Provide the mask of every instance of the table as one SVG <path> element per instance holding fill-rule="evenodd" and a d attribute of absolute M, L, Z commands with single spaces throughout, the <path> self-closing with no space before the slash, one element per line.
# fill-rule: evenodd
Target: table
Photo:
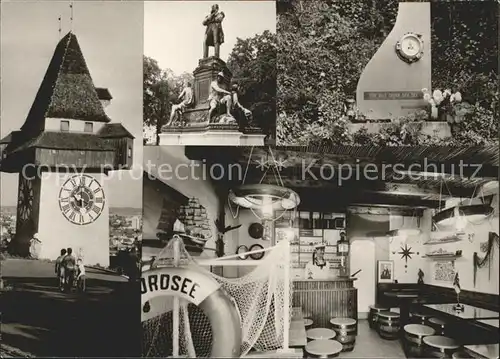
<path fill-rule="evenodd" d="M 393 297 L 398 298 L 399 302 L 400 313 L 400 317 L 401 329 L 409 322 L 409 317 L 410 305 L 413 300 L 419 297 L 419 295 L 415 293 L 403 292 L 384 292 L 384 296 L 385 295 L 389 297 Z"/>
<path fill-rule="evenodd" d="M 486 345 L 468 345 L 464 346 L 465 351 L 469 354 L 476 358 L 479 356 L 483 358 L 492 359 L 498 359 L 499 357 L 499 344 L 490 344 Z"/>
<path fill-rule="evenodd" d="M 445 303 L 443 304 L 427 304 L 423 305 L 424 307 L 449 315 L 462 319 L 468 320 L 479 319 L 496 319 L 500 318 L 500 316 L 498 312 L 493 311 L 486 309 L 475 307 L 467 304 L 463 304 L 464 310 L 459 312 L 454 310 L 453 308 L 457 303 Z"/>
<path fill-rule="evenodd" d="M 489 326 L 499 328 L 499 324 L 500 320 L 498 319 L 486 319 L 482 320 L 478 320 L 478 322 Z"/>
<path fill-rule="evenodd" d="M 330 329 L 326 328 L 315 328 L 313 329 L 308 329 L 306 333 L 307 339 L 314 340 L 327 340 L 334 339 L 336 336 L 336 332 Z"/>
<path fill-rule="evenodd" d="M 289 329 L 289 348 L 304 348 L 307 343 L 307 339 L 305 327 L 301 308 L 293 308 L 292 312 L 293 314 Z"/>

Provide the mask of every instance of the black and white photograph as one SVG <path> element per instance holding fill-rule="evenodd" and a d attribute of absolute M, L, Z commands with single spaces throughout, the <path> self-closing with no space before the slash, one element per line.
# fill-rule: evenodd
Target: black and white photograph
<path fill-rule="evenodd" d="M 377 274 L 378 283 L 390 283 L 394 281 L 394 277 L 393 275 L 394 269 L 394 265 L 393 261 L 378 261 L 377 266 L 378 264 L 378 276 Z"/>
<path fill-rule="evenodd" d="M 275 140 L 276 120 L 276 64 L 277 50 L 276 27 L 276 1 L 221 1 L 214 3 L 203 1 L 154 1 L 145 3 L 144 36 L 144 144 L 163 145 L 261 145 Z"/>
<path fill-rule="evenodd" d="M 144 151 L 144 214 L 141 291 L 142 355 L 146 357 L 280 357 L 403 358 L 448 356 L 496 357 L 498 350 L 498 293 L 499 287 L 498 148 L 458 148 L 452 153 L 441 147 L 426 147 L 420 152 L 411 147 L 314 146 L 290 147 L 145 146 Z M 460 295 L 457 301 L 456 284 L 442 279 L 444 267 L 453 269 L 452 275 L 460 274 Z M 419 344 L 406 338 L 412 336 L 421 338 Z"/>
<path fill-rule="evenodd" d="M 142 231 L 142 37 L 143 4 L 139 2 L 2 2 L 1 4 L 1 139 L 0 143 L 1 197 L 1 292 L 2 298 L 1 357 L 109 357 L 136 356 L 140 354 L 138 309 L 139 303 L 140 243 Z"/>
<path fill-rule="evenodd" d="M 0 357 L 147 358 L 403 358 L 499 359 L 500 281 L 500 134 L 500 2 L 496 0 L 355 0 L 181 0 L 135 1 L 9 0 L 0 3 Z"/>
<path fill-rule="evenodd" d="M 277 28 L 279 48 L 278 64 L 277 145 L 306 145 L 311 143 L 339 145 L 394 146 L 414 145 L 445 146 L 468 146 L 490 144 L 498 146 L 499 80 L 498 73 L 499 63 L 498 30 L 499 6 L 497 1 L 357 1 L 290 0 L 277 2 Z"/>

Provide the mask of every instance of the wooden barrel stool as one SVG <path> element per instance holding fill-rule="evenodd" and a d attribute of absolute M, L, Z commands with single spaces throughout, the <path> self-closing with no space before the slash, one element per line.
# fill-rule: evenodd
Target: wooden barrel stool
<path fill-rule="evenodd" d="M 398 313 L 390 312 L 379 312 L 378 315 L 377 327 L 379 335 L 381 338 L 389 340 L 395 340 L 399 338 L 400 326 L 400 316 Z"/>
<path fill-rule="evenodd" d="M 407 357 L 413 358 L 417 358 L 424 357 L 424 351 L 423 338 L 427 336 L 435 335 L 435 330 L 428 326 L 420 324 L 409 324 L 404 326 L 404 339 L 403 344 Z"/>
<path fill-rule="evenodd" d="M 336 334 L 335 340 L 342 344 L 343 347 L 342 352 L 352 351 L 354 348 L 356 339 L 357 323 L 355 319 L 349 318 L 332 318 L 330 321 L 332 328 Z"/>
<path fill-rule="evenodd" d="M 425 325 L 427 320 L 432 316 L 429 314 L 414 312 L 413 311 L 410 315 L 410 322 L 416 324 L 420 324 Z"/>
<path fill-rule="evenodd" d="M 377 320 L 377 316 L 379 312 L 384 311 L 388 311 L 391 309 L 389 308 L 376 305 L 372 305 L 368 307 L 370 308 L 370 309 L 368 317 L 368 322 L 371 329 L 376 329 L 377 325 L 376 326 Z"/>
<path fill-rule="evenodd" d="M 434 336 L 430 336 L 424 337 L 423 341 L 425 345 L 425 353 L 426 357 L 441 358 L 450 358 L 454 351 L 458 350 L 460 346 L 456 341 L 449 337 L 433 335 Z"/>
<path fill-rule="evenodd" d="M 428 319 L 428 325 L 434 328 L 436 332 L 436 335 L 443 335 L 445 334 L 445 330 L 446 322 L 440 318 L 432 317 Z"/>
<path fill-rule="evenodd" d="M 472 356 L 471 356 L 466 353 L 461 351 L 457 351 L 452 354 L 452 358 L 455 359 L 472 359 Z"/>
<path fill-rule="evenodd" d="M 342 346 L 338 341 L 332 340 L 319 339 L 311 341 L 306 344 L 305 349 L 306 358 L 328 358 L 337 357 L 342 350 Z"/>
<path fill-rule="evenodd" d="M 314 328 L 306 331 L 307 340 L 309 341 L 318 340 L 327 340 L 334 339 L 336 335 L 335 331 L 332 330 L 327 328 Z"/>
<path fill-rule="evenodd" d="M 311 319 L 306 318 L 305 320 L 304 318 L 304 325 L 306 330 L 311 329 L 313 325 L 313 320 Z"/>

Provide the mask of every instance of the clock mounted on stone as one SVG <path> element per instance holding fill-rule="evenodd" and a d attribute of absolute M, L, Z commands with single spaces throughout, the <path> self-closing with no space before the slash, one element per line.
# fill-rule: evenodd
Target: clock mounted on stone
<path fill-rule="evenodd" d="M 91 176 L 83 174 L 84 175 L 75 175 L 66 180 L 59 192 L 59 207 L 64 217 L 69 221 L 77 225 L 85 225 L 93 222 L 102 214 L 105 204 L 105 196 L 103 188 L 97 180 Z"/>
<path fill-rule="evenodd" d="M 396 52 L 400 59 L 410 64 L 418 61 L 422 58 L 424 49 L 424 43 L 422 39 L 422 35 L 410 32 L 402 36 L 400 40 L 396 44 L 395 48 Z"/>

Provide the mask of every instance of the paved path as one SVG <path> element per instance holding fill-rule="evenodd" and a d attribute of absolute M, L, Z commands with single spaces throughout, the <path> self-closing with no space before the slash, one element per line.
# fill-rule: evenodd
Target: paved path
<path fill-rule="evenodd" d="M 0 297 L 2 311 L 1 328 L 3 352 L 9 347 L 38 356 L 54 357 L 58 356 L 75 357 L 90 356 L 94 357 L 111 356 L 116 357 L 129 356 L 140 356 L 140 303 L 139 286 L 130 284 L 123 277 L 94 269 L 87 269 L 87 292 L 83 294 L 71 293 L 61 293 L 57 287 L 57 280 L 54 273 L 54 264 L 41 261 L 18 259 L 9 259 L 1 262 L 1 273 L 5 288 Z"/>

